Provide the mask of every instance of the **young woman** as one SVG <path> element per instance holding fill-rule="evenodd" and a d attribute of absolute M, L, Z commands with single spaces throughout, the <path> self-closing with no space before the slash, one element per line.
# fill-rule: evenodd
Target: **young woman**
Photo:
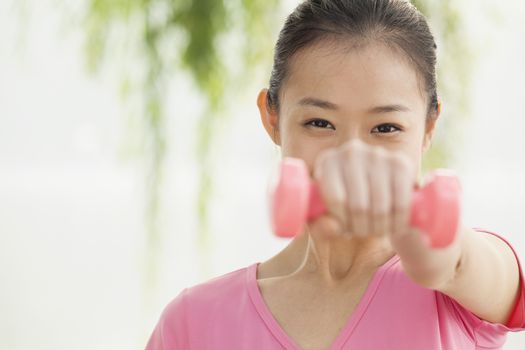
<path fill-rule="evenodd" d="M 261 91 L 257 100 L 263 125 L 275 144 L 281 147 L 282 155 L 300 158 L 305 161 L 329 209 L 327 214 L 310 223 L 287 247 L 269 260 L 237 270 L 184 290 L 166 307 L 148 342 L 147 349 L 305 349 L 379 349 L 402 350 L 409 349 L 502 349 L 508 331 L 525 331 L 525 283 L 518 257 L 509 242 L 498 234 L 460 224 L 455 240 L 447 248 L 433 249 L 426 245 L 420 232 L 409 226 L 410 195 L 420 176 L 421 158 L 429 146 L 441 109 L 436 89 L 436 45 L 426 20 L 407 0 L 306 0 L 289 16 L 279 36 L 269 88 Z"/>

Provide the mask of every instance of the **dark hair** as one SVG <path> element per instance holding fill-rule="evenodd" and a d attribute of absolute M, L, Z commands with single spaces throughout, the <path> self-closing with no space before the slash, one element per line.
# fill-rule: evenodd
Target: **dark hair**
<path fill-rule="evenodd" d="M 413 64 L 419 77 L 425 84 L 425 89 L 429 98 L 427 114 L 438 109 L 436 74 L 436 52 L 437 46 L 425 17 L 407 0 L 304 0 L 288 17 L 280 33 L 275 49 L 273 70 L 272 70 L 266 102 L 269 109 L 279 111 L 280 104 L 279 95 L 282 86 L 289 74 L 290 62 L 293 56 L 301 50 L 314 45 L 325 39 L 338 41 L 348 39 L 364 44 L 374 41 L 379 41 L 396 50 L 400 49 Z"/>

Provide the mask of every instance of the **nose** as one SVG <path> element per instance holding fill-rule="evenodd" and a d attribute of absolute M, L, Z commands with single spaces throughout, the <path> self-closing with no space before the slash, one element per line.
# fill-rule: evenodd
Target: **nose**
<path fill-rule="evenodd" d="M 346 144 L 364 144 L 368 142 L 367 138 L 374 135 L 369 135 L 369 130 L 358 122 L 351 118 L 349 118 L 348 123 L 340 126 L 337 132 L 338 137 L 337 144 L 339 146 Z"/>
<path fill-rule="evenodd" d="M 368 144 L 367 143 L 363 138 L 358 135 L 352 135 L 352 136 L 345 138 L 344 138 L 339 146 L 342 147 L 346 146 L 359 147 L 365 146 Z"/>

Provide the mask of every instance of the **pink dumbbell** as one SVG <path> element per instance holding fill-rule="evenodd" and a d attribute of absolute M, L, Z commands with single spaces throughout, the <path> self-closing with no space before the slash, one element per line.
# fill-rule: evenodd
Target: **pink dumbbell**
<path fill-rule="evenodd" d="M 311 180 L 305 163 L 302 159 L 288 157 L 283 159 L 280 165 L 280 173 L 275 187 L 272 191 L 273 195 L 270 202 L 270 212 L 273 230 L 276 235 L 282 237 L 292 237 L 301 232 L 306 222 L 315 219 L 326 212 L 326 208 L 316 183 Z M 410 225 L 426 234 L 425 240 L 432 248 L 447 247 L 454 239 L 459 225 L 460 201 L 459 202 L 460 185 L 456 175 L 451 169 L 438 169 L 433 171 L 423 188 L 414 190 L 412 199 Z"/>

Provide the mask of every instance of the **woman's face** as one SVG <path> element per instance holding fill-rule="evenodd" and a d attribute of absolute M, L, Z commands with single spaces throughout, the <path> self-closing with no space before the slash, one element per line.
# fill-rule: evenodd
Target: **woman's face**
<path fill-rule="evenodd" d="M 418 81 L 415 69 L 398 53 L 381 44 L 373 44 L 344 51 L 342 47 L 324 44 L 310 47 L 298 53 L 292 61 L 288 75 L 288 79 L 281 88 L 279 113 L 268 111 L 265 105 L 267 89 L 262 90 L 257 101 L 264 126 L 275 143 L 281 146 L 282 156 L 298 157 L 305 160 L 311 172 L 316 156 L 324 149 L 339 146 L 352 139 L 358 138 L 370 145 L 377 145 L 392 150 L 401 151 L 410 156 L 419 172 L 422 153 L 429 147 L 434 122 L 426 123 L 427 99 Z"/>

